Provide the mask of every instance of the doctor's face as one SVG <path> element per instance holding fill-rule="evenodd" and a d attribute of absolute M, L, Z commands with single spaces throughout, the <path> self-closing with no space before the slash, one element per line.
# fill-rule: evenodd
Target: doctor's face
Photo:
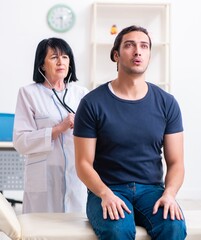
<path fill-rule="evenodd" d="M 54 82 L 58 80 L 62 80 L 67 76 L 69 68 L 70 61 L 69 56 L 64 53 L 63 53 L 58 50 L 53 49 L 48 47 L 47 54 L 44 60 L 44 64 L 42 68 L 45 73 L 45 75 L 50 82 Z"/>

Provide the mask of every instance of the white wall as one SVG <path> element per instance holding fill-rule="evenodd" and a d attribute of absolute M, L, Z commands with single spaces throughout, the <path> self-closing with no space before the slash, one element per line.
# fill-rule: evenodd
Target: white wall
<path fill-rule="evenodd" d="M 1 48 L 0 73 L 0 112 L 14 112 L 17 94 L 19 87 L 32 82 L 33 65 L 35 50 L 38 42 L 44 38 L 55 36 L 63 38 L 69 42 L 74 52 L 77 69 L 77 74 L 80 80 L 80 84 L 89 87 L 90 67 L 90 56 L 91 52 L 90 45 L 90 28 L 91 6 L 94 0 L 65 0 L 61 1 L 51 0 L 34 1 L 20 0 L 1 0 L 0 7 L 0 44 Z M 201 117 L 200 96 L 201 83 L 200 74 L 201 32 L 200 27 L 201 17 L 199 4 L 199 0 L 193 0 L 189 1 L 185 0 L 181 1 L 170 0 L 171 5 L 171 30 L 172 50 L 171 54 L 172 80 L 172 92 L 179 102 L 183 113 L 185 132 L 185 155 L 186 175 L 184 184 L 179 193 L 178 197 L 193 198 L 201 198 L 201 159 L 200 155 Z M 61 34 L 57 34 L 50 30 L 46 22 L 46 15 L 49 8 L 55 4 L 61 2 L 70 6 L 76 14 L 76 21 L 75 25 L 69 32 Z M 125 2 L 115 0 L 109 2 Z M 135 0 L 130 1 L 125 1 L 135 3 Z M 153 2 L 151 1 L 142 1 L 145 2 Z M 165 1 L 161 0 L 160 3 Z"/>

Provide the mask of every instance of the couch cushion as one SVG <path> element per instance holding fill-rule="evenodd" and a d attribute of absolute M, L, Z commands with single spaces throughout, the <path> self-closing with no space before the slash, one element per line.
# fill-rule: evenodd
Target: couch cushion
<path fill-rule="evenodd" d="M 51 240 L 81 240 L 98 240 L 94 233 L 88 221 L 87 217 L 83 214 L 73 213 L 75 214 L 67 213 L 69 214 L 61 213 L 30 213 L 28 214 L 22 214 L 18 216 L 19 221 L 21 225 L 22 233 L 22 239 L 25 240 L 44 240 L 42 239 Z M 143 228 L 137 226 L 137 233 L 136 240 L 149 240 L 151 239 Z"/>
<path fill-rule="evenodd" d="M 136 229 L 136 236 L 135 240 L 151 240 L 151 238 L 147 233 L 145 229 L 143 227 L 137 226 Z"/>
<path fill-rule="evenodd" d="M 97 239 L 91 227 L 88 222 L 87 218 L 82 214 L 76 214 L 78 213 L 73 214 L 67 213 L 69 214 L 61 213 L 31 213 L 27 214 L 22 214 L 18 216 L 22 231 L 22 239 L 25 240 L 45 240 L 43 239 L 50 240 L 81 240 L 97 240 Z"/>
<path fill-rule="evenodd" d="M 17 240 L 21 239 L 21 228 L 15 212 L 11 206 L 11 205 L 1 193 L 0 194 L 0 231 L 4 232 L 7 236 L 13 240 Z"/>

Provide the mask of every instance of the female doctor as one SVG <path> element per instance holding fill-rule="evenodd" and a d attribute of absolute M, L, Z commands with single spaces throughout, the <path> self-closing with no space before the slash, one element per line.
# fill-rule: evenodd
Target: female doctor
<path fill-rule="evenodd" d="M 72 134 L 74 123 L 74 118 L 75 112 L 81 99 L 88 91 L 86 88 L 76 85 L 77 80 L 73 53 L 71 48 L 65 40 L 57 38 L 49 38 L 41 41 L 36 50 L 33 77 L 34 83 L 20 88 L 18 95 L 15 114 L 13 141 L 15 149 L 21 154 L 25 155 L 24 189 L 23 204 L 23 213 L 38 212 L 85 212 L 86 198 L 87 192 L 86 188 L 76 175 L 74 155 L 74 147 Z"/>

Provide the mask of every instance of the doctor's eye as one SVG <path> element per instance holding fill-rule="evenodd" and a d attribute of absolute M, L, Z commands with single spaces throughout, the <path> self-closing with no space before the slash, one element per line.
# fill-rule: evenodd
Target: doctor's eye
<path fill-rule="evenodd" d="M 68 59 L 69 59 L 69 56 L 67 55 L 62 55 L 63 58 Z"/>
<path fill-rule="evenodd" d="M 51 59 L 57 59 L 58 57 L 58 55 L 53 55 L 52 54 Z"/>

